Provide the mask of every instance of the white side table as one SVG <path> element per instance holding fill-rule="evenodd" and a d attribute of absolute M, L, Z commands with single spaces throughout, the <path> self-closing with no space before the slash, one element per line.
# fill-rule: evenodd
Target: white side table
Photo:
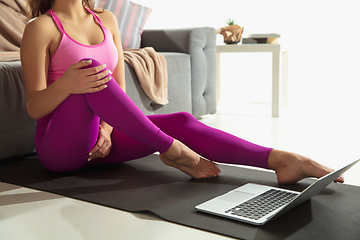
<path fill-rule="evenodd" d="M 220 53 L 239 52 L 272 52 L 272 117 L 279 117 L 280 103 L 280 44 L 240 44 L 238 45 L 218 45 L 217 48 L 217 101 L 219 101 L 220 95 Z M 287 86 L 288 56 L 288 52 L 283 52 L 282 61 L 282 99 L 283 105 L 287 105 Z"/>

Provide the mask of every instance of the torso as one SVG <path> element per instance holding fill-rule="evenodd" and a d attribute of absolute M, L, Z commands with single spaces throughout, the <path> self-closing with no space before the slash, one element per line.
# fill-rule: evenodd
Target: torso
<path fill-rule="evenodd" d="M 72 21 L 67 21 L 63 19 L 59 16 L 60 19 L 65 29 L 69 36 L 78 42 L 87 45 L 95 45 L 99 44 L 104 41 L 104 35 L 100 26 L 99 25 L 90 13 L 88 13 L 86 19 L 79 24 Z M 59 45 L 61 40 L 61 33 L 54 22 L 50 15 L 46 14 L 46 16 L 53 24 L 52 30 L 50 34 L 53 36 L 49 46 L 49 50 L 50 58 L 52 57 Z M 106 28 L 110 30 L 112 28 L 106 25 L 106 20 L 103 18 L 101 13 L 97 13 L 97 15 L 101 20 Z"/>
<path fill-rule="evenodd" d="M 46 31 L 49 43 L 48 46 L 49 62 L 47 78 L 47 87 L 64 74 L 68 67 L 84 58 L 91 58 L 95 59 L 101 63 L 105 63 L 109 70 L 113 71 L 117 64 L 118 56 L 117 50 L 114 41 L 112 32 L 106 26 L 106 15 L 103 15 L 104 22 L 98 15 L 89 13 L 82 19 L 80 24 L 75 21 L 71 22 L 60 18 L 56 13 L 50 10 L 44 17 L 42 21 L 46 21 L 46 25 L 51 25 L 52 27 Z"/>

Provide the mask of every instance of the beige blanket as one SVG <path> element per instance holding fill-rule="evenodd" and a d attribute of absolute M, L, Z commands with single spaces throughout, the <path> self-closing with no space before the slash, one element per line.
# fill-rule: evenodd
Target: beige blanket
<path fill-rule="evenodd" d="M 25 26 L 27 21 L 26 14 L 28 8 L 27 4 L 29 0 L 0 0 L 0 61 L 12 61 L 21 59 L 19 53 L 21 40 Z"/>
<path fill-rule="evenodd" d="M 168 103 L 168 82 L 167 67 L 166 60 L 164 56 L 158 53 L 151 47 L 147 47 L 142 49 L 128 49 L 124 50 L 124 57 L 125 61 L 131 65 L 134 69 L 136 73 L 142 88 L 147 95 L 151 99 L 156 103 L 164 105 Z"/>

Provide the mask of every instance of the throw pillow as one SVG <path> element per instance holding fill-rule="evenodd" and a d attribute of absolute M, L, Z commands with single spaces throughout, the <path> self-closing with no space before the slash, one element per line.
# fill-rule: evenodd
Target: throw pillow
<path fill-rule="evenodd" d="M 141 36 L 146 21 L 152 9 L 130 1 L 126 0 L 100 0 L 98 6 L 98 7 L 106 9 L 114 13 L 118 21 L 121 37 L 123 48 L 125 49 L 129 48 L 136 49 L 140 48 Z"/>

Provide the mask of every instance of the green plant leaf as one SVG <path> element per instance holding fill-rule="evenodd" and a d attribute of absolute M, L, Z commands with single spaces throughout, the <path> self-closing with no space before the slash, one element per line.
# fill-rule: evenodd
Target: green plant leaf
<path fill-rule="evenodd" d="M 231 19 L 229 18 L 226 22 L 226 24 L 230 26 L 231 25 L 235 25 L 236 24 L 235 19 Z"/>

